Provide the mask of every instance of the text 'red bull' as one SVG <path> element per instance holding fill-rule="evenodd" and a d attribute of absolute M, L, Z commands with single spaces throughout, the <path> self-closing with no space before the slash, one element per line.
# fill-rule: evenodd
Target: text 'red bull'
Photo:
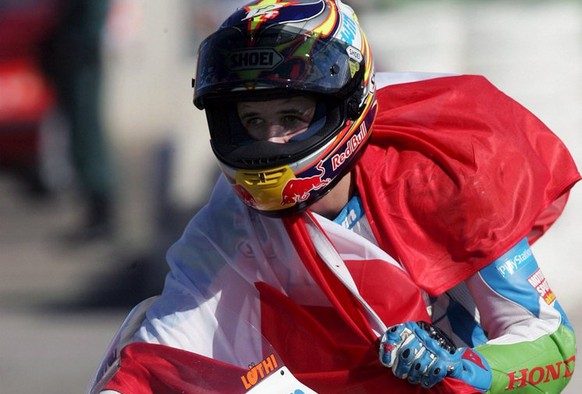
<path fill-rule="evenodd" d="M 356 152 L 358 148 L 362 143 L 368 133 L 368 130 L 365 123 L 360 124 L 360 130 L 358 134 L 352 136 L 347 142 L 345 151 L 334 155 L 331 160 L 332 164 L 332 170 L 334 171 L 338 168 L 349 158 Z"/>

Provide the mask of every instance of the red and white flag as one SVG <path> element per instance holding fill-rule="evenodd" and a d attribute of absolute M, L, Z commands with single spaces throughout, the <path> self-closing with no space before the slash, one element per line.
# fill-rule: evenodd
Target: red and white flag
<path fill-rule="evenodd" d="M 479 76 L 449 76 L 391 85 L 378 90 L 379 111 L 370 142 L 355 167 L 355 178 L 369 224 L 380 247 L 326 219 L 307 213 L 275 220 L 248 210 L 237 198 L 224 178 L 219 181 L 208 205 L 199 212 L 167 255 L 171 270 L 163 293 L 148 310 L 139 329 L 117 357 L 118 367 L 106 387 L 124 393 L 214 392 L 213 383 L 232 384 L 226 392 L 244 392 L 247 372 L 269 358 L 271 349 L 300 381 L 317 392 L 366 392 L 423 393 L 428 391 L 395 377 L 378 362 L 379 328 L 403 322 L 429 319 L 422 291 L 437 296 L 490 263 L 526 236 L 533 242 L 540 237 L 562 212 L 570 188 L 581 178 L 570 155 L 559 139 L 538 118 Z M 448 378 L 427 392 L 442 393 L 467 393 L 476 391 L 459 380 Z M 271 346 L 266 350 L 264 337 Z"/>

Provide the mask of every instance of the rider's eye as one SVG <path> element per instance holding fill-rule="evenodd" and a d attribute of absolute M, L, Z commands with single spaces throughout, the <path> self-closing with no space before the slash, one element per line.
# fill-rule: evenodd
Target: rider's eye
<path fill-rule="evenodd" d="M 305 122 L 305 120 L 298 116 L 290 115 L 284 117 L 281 122 L 284 127 L 291 130 L 292 129 L 298 125 L 303 125 Z"/>

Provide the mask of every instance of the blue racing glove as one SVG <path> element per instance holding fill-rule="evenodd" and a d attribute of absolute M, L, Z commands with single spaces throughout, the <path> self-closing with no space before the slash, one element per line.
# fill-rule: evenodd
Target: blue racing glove
<path fill-rule="evenodd" d="M 487 361 L 475 351 L 466 347 L 456 348 L 450 339 L 439 329 L 425 322 L 408 322 L 390 327 L 382 337 L 380 345 L 380 360 L 386 367 L 391 368 L 395 376 L 402 379 L 407 379 L 410 383 L 419 384 L 426 388 L 430 388 L 448 376 L 464 381 L 478 390 L 486 391 L 490 388 L 492 380 L 492 374 Z"/>

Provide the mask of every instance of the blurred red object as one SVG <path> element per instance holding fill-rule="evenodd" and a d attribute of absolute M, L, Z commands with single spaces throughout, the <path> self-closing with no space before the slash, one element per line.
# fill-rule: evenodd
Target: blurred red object
<path fill-rule="evenodd" d="M 53 91 L 42 74 L 31 59 L 20 58 L 22 59 L 0 59 L 0 165 L 7 166 L 31 166 L 35 165 L 38 153 L 40 138 L 39 134 L 41 125 L 47 114 L 54 106 L 54 95 Z"/>
<path fill-rule="evenodd" d="M 0 124 L 15 122 L 22 122 L 39 121 L 54 102 L 54 95 L 50 85 L 31 59 L 4 59 L 0 61 Z"/>
<path fill-rule="evenodd" d="M 49 111 L 54 107 L 55 101 L 54 92 L 42 70 L 40 62 L 40 47 L 43 41 L 56 25 L 59 15 L 56 13 L 58 0 L 5 0 L 0 3 L 0 64 L 0 167 L 21 168 L 30 169 L 38 165 L 38 159 L 40 139 L 40 128 Z"/>

